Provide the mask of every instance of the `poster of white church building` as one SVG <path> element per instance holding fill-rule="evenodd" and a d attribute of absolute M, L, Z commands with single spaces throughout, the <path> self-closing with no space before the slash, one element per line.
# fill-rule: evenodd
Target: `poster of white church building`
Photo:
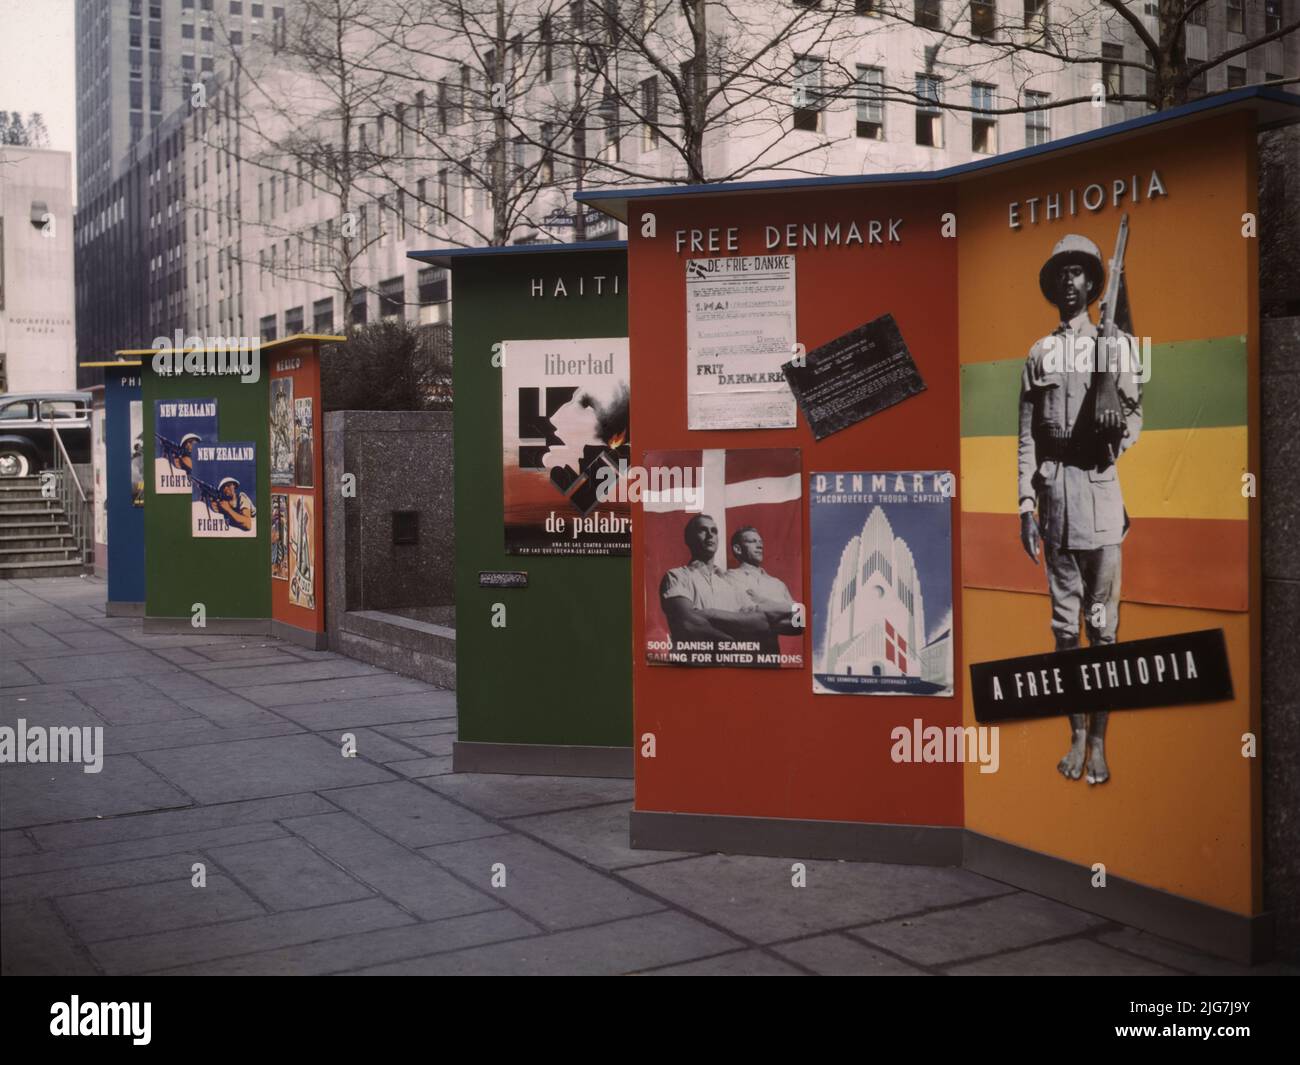
<path fill-rule="evenodd" d="M 954 478 L 948 471 L 815 472 L 810 475 L 814 649 L 813 692 L 827 694 L 949 696 L 953 694 L 951 514 Z"/>

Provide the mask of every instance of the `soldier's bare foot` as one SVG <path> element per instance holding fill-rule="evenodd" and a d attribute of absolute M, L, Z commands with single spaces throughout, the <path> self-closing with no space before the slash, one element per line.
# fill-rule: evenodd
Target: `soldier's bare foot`
<path fill-rule="evenodd" d="M 1075 732 L 1070 749 L 1064 757 L 1058 763 L 1058 771 L 1069 780 L 1078 780 L 1082 776 L 1085 759 L 1085 733 L 1081 730 Z"/>
<path fill-rule="evenodd" d="M 1109 779 L 1109 771 L 1104 752 L 1104 744 L 1095 739 L 1089 741 L 1087 763 L 1087 783 L 1092 784 L 1103 784 Z"/>

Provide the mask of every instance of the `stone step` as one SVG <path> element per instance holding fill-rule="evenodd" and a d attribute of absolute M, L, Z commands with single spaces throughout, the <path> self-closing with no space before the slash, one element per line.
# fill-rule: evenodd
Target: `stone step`
<path fill-rule="evenodd" d="M 31 501 L 40 501 L 51 498 L 44 495 L 39 486 L 20 486 L 16 487 L 7 485 L 0 480 L 0 502 Z"/>
<path fill-rule="evenodd" d="M 418 679 L 445 690 L 456 690 L 456 666 L 454 658 L 445 658 L 435 654 L 376 639 L 340 628 L 331 642 L 331 649 L 347 656 L 400 674 Z"/>
<path fill-rule="evenodd" d="M 77 576 L 88 571 L 86 563 L 74 559 L 69 561 L 36 563 L 16 562 L 0 562 L 0 579 L 16 579 Z"/>
<path fill-rule="evenodd" d="M 70 535 L 70 527 L 66 520 L 41 521 L 19 518 L 12 520 L 0 520 L 0 538 L 12 536 L 22 537 L 33 536 Z"/>
<path fill-rule="evenodd" d="M 61 533 L 9 535 L 0 532 L 0 550 L 21 548 L 25 547 L 30 549 L 64 547 L 75 548 L 75 539 L 68 533 Z"/>
<path fill-rule="evenodd" d="M 27 501 L 19 500 L 11 502 L 0 500 L 0 518 L 40 515 L 46 517 L 63 515 L 63 509 L 55 502 L 47 502 L 43 505 L 39 505 L 36 501 Z"/>
<path fill-rule="evenodd" d="M 29 546 L 0 547 L 0 562 L 23 563 L 35 563 L 58 562 L 77 558 L 77 546 L 39 547 Z"/>
<path fill-rule="evenodd" d="M 381 611 L 347 611 L 341 615 L 339 628 L 365 637 L 411 650 L 426 652 L 454 662 L 456 656 L 455 633 L 454 627 L 425 622 Z"/>

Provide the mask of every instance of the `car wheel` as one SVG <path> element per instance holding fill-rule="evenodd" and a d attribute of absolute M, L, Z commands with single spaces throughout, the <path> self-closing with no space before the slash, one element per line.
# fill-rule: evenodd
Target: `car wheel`
<path fill-rule="evenodd" d="M 31 469 L 31 464 L 27 456 L 22 452 L 15 449 L 6 448 L 0 450 L 0 477 L 7 478 L 28 476 Z"/>

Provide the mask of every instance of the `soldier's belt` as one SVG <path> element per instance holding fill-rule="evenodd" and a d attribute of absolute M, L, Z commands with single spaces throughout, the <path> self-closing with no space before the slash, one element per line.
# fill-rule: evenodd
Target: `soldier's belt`
<path fill-rule="evenodd" d="M 1083 469 L 1094 469 L 1097 464 L 1096 456 L 1090 450 L 1066 438 L 1045 437 L 1034 442 L 1038 461 L 1055 461 L 1064 465 L 1074 466 Z"/>

